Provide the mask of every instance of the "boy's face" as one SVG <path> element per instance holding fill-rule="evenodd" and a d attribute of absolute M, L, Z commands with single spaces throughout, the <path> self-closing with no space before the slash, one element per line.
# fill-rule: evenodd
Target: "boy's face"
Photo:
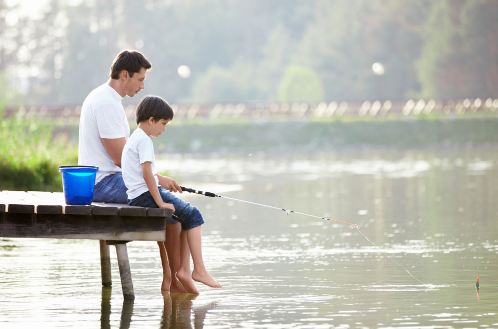
<path fill-rule="evenodd" d="M 134 73 L 132 77 L 131 77 L 127 71 L 122 72 L 124 75 L 124 83 L 123 85 L 125 92 L 127 96 L 132 97 L 136 95 L 140 90 L 144 89 L 145 85 L 146 71 L 148 71 L 144 68 L 142 68 L 138 73 Z"/>
<path fill-rule="evenodd" d="M 149 124 L 151 124 L 150 135 L 154 137 L 158 137 L 166 128 L 166 126 L 171 120 L 160 119 L 159 121 L 153 121 L 155 120 L 151 117 L 149 120 Z"/>

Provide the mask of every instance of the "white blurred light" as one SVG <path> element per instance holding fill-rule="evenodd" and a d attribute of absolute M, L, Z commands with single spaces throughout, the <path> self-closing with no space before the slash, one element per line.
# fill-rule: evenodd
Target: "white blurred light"
<path fill-rule="evenodd" d="M 390 110 L 392 106 L 392 102 L 390 100 L 386 100 L 388 101 L 385 101 L 383 105 L 383 109 L 386 111 L 389 111 Z"/>
<path fill-rule="evenodd" d="M 178 75 L 182 78 L 186 78 L 190 77 L 191 72 L 190 68 L 186 65 L 180 65 L 182 66 L 178 67 Z"/>
<path fill-rule="evenodd" d="M 372 65 L 372 70 L 375 75 L 379 75 L 379 76 L 384 74 L 385 70 L 384 66 L 381 63 L 377 62 Z"/>
<path fill-rule="evenodd" d="M 144 45 L 144 41 L 141 39 L 137 40 L 135 43 L 135 47 L 138 49 L 142 49 Z"/>
<path fill-rule="evenodd" d="M 405 105 L 402 110 L 403 114 L 406 115 L 410 114 L 410 113 L 415 106 L 415 104 L 414 100 L 410 99 Z"/>
<path fill-rule="evenodd" d="M 17 14 L 12 12 L 8 12 L 5 17 L 5 21 L 7 25 L 11 26 L 15 26 L 18 23 L 19 19 L 19 18 Z"/>

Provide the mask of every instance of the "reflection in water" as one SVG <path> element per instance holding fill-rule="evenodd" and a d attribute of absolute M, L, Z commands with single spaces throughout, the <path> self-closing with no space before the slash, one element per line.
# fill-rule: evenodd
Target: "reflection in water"
<path fill-rule="evenodd" d="M 204 321 L 208 311 L 217 307 L 215 302 L 193 308 L 193 301 L 199 296 L 191 294 L 181 294 L 179 293 L 171 294 L 167 292 L 161 291 L 164 298 L 164 303 L 163 312 L 159 329 L 192 328 L 191 316 L 193 311 L 194 317 L 193 324 L 195 329 L 202 329 L 204 326 Z M 111 303 L 112 287 L 102 287 L 101 317 L 101 329 L 111 329 Z M 134 307 L 134 301 L 124 299 L 121 312 L 120 329 L 129 329 L 131 324 Z"/>
<path fill-rule="evenodd" d="M 111 304 L 111 299 L 112 287 L 102 287 L 102 292 L 101 313 L 101 328 L 103 329 L 107 329 L 111 328 L 110 324 Z"/>
<path fill-rule="evenodd" d="M 182 294 L 178 293 L 172 294 L 163 291 L 164 301 L 164 308 L 160 328 L 163 329 L 186 328 L 192 328 L 191 321 L 192 306 L 193 306 L 192 301 L 196 299 L 198 295 L 188 294 Z M 197 307 L 193 309 L 194 315 L 194 329 L 200 329 L 204 327 L 204 321 L 208 311 L 216 307 L 216 303 L 213 302 L 205 306 Z"/>
<path fill-rule="evenodd" d="M 101 318 L 101 329 L 107 329 L 111 328 L 110 322 L 111 308 L 111 301 L 112 287 L 103 287 L 102 290 Z M 129 329 L 131 324 L 133 312 L 134 304 L 134 300 L 128 300 L 124 299 L 121 314 L 120 324 L 119 329 Z"/>

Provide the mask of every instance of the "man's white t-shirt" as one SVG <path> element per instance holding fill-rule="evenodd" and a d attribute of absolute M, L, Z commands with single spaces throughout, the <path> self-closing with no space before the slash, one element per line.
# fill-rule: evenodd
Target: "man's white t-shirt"
<path fill-rule="evenodd" d="M 152 172 L 156 181 L 156 185 L 159 186 L 155 164 L 154 149 L 152 140 L 141 128 L 137 128 L 132 134 L 128 140 L 123 150 L 121 163 L 124 182 L 127 188 L 128 199 L 133 199 L 148 191 L 148 188 L 144 179 L 141 164 L 148 161 L 151 163 Z"/>
<path fill-rule="evenodd" d="M 107 151 L 102 141 L 102 138 L 113 139 L 125 137 L 127 140 L 130 135 L 130 129 L 128 121 L 121 102 L 123 98 L 110 86 L 106 83 L 96 88 L 88 95 L 83 104 L 81 113 L 79 131 L 79 154 L 78 165 L 98 166 L 99 168 L 96 179 L 96 183 L 106 176 L 114 173 L 121 172 L 121 168 L 115 165 L 111 157 Z"/>

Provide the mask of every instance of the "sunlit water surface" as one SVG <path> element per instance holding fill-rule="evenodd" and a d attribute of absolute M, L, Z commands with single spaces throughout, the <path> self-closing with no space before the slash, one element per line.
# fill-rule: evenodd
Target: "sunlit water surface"
<path fill-rule="evenodd" d="M 159 169 L 168 171 L 186 186 L 210 191 L 221 195 L 327 217 L 359 225 L 359 230 L 347 225 L 294 214 L 226 199 L 183 194 L 186 199 L 196 205 L 204 215 L 206 223 L 203 227 L 203 254 L 208 269 L 224 288 L 217 290 L 198 285 L 201 293 L 197 298 L 187 295 L 162 296 L 160 292 L 161 268 L 156 244 L 149 242 L 131 242 L 128 247 L 136 297 L 135 303 L 123 301 L 115 252 L 111 249 L 114 288 L 101 289 L 99 247 L 95 240 L 0 239 L 0 328 L 50 327 L 55 328 L 369 328 L 469 328 L 498 327 L 498 238 L 497 234 L 498 194 L 498 154 L 494 152 L 449 152 L 372 152 L 361 154 L 326 154 L 275 156 L 264 154 L 194 156 L 186 155 L 171 155 L 158 161 Z M 479 297 L 474 286 L 478 272 L 480 276 Z"/>

